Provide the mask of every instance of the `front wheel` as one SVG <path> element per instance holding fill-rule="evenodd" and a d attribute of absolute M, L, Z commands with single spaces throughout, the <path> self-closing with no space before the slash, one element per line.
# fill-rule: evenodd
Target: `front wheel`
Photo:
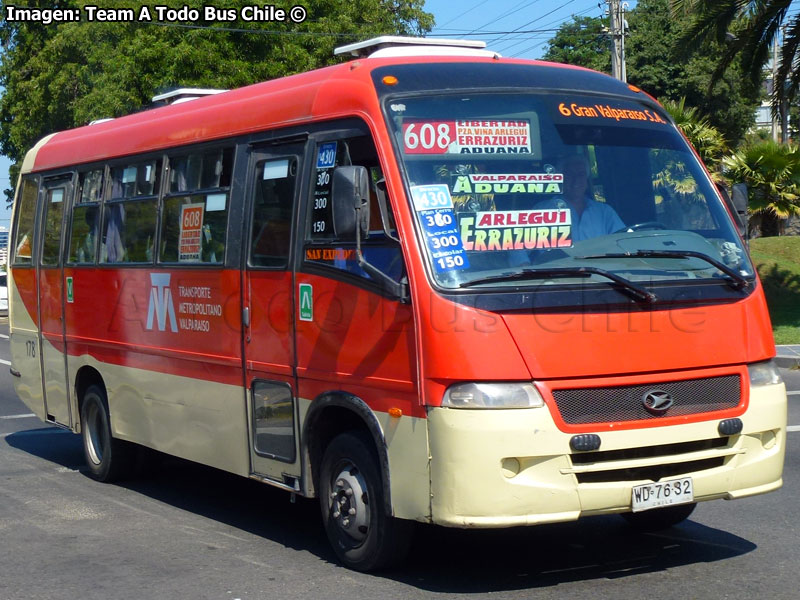
<path fill-rule="evenodd" d="M 114 438 L 111 431 L 108 405 L 105 391 L 101 386 L 93 385 L 88 387 L 84 395 L 81 410 L 81 430 L 86 461 L 91 477 L 101 482 L 113 482 L 127 477 L 133 469 L 135 458 L 135 447 L 128 442 Z"/>
<path fill-rule="evenodd" d="M 411 542 L 413 523 L 391 517 L 384 509 L 384 493 L 377 458 L 370 438 L 362 432 L 354 431 L 341 434 L 332 440 L 325 451 L 321 465 L 319 494 L 322 516 L 328 538 L 339 560 L 347 567 L 360 571 L 370 571 L 396 564 L 405 557 Z"/>
<path fill-rule="evenodd" d="M 669 528 L 687 519 L 695 509 L 697 503 L 690 503 L 674 506 L 664 507 L 636 513 L 625 513 L 622 515 L 628 522 L 631 526 L 640 531 L 657 531 Z"/>

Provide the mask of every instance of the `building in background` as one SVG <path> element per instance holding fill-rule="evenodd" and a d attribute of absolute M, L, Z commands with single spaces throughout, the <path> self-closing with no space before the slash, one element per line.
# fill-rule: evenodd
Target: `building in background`
<path fill-rule="evenodd" d="M 6 227 L 0 227 L 0 266 L 3 266 L 7 265 L 8 253 L 8 246 L 9 232 Z"/>

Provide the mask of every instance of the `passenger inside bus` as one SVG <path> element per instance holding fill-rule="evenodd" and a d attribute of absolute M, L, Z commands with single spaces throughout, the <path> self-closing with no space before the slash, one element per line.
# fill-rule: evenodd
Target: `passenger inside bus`
<path fill-rule="evenodd" d="M 84 218 L 87 230 L 82 239 L 81 243 L 77 249 L 75 258 L 77 263 L 87 263 L 94 262 L 95 256 L 98 229 L 97 218 L 97 208 L 93 206 L 86 208 L 84 212 Z"/>

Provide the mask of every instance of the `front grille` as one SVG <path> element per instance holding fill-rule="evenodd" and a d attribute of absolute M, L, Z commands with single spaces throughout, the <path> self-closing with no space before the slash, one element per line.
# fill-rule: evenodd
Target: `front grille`
<path fill-rule="evenodd" d="M 705 413 L 735 408 L 740 403 L 740 376 L 735 374 L 726 376 L 640 385 L 562 390 L 553 390 L 554 400 L 564 422 L 568 424 L 583 424 L 645 420 Z M 675 402 L 663 416 L 657 416 L 646 410 L 642 401 L 643 394 L 653 390 L 659 390 L 667 392 Z"/>
<path fill-rule="evenodd" d="M 666 457 L 684 454 L 688 454 L 727 447 L 729 440 L 726 436 L 704 440 L 631 448 L 616 450 L 587 452 L 572 454 L 569 457 L 573 465 L 582 465 L 622 460 L 632 460 L 657 457 Z"/>
<path fill-rule="evenodd" d="M 629 481 L 650 480 L 657 482 L 665 478 L 675 477 L 691 473 L 724 466 L 725 457 L 716 457 L 691 462 L 623 469 L 608 471 L 581 473 L 576 474 L 577 482 L 582 483 L 601 483 L 621 481 Z"/>

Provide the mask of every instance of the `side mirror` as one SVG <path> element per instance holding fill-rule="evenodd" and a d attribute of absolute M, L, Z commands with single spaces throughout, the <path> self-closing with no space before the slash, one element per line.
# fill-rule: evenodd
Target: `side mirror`
<path fill-rule="evenodd" d="M 369 174 L 366 168 L 362 166 L 343 166 L 335 169 L 333 174 L 332 195 L 332 218 L 335 237 L 340 240 L 355 239 L 357 230 L 359 230 L 362 239 L 367 238 L 369 231 L 370 214 L 369 205 Z"/>
<path fill-rule="evenodd" d="M 735 184 L 732 189 L 733 199 L 728 193 L 727 189 L 723 184 L 717 183 L 717 188 L 721 195 L 724 202 L 734 218 L 734 222 L 742 238 L 746 240 L 747 234 L 747 189 L 745 184 Z"/>
<path fill-rule="evenodd" d="M 732 201 L 735 208 L 740 217 L 746 221 L 747 210 L 748 206 L 748 192 L 747 185 L 743 183 L 738 183 L 733 185 L 732 194 Z"/>

